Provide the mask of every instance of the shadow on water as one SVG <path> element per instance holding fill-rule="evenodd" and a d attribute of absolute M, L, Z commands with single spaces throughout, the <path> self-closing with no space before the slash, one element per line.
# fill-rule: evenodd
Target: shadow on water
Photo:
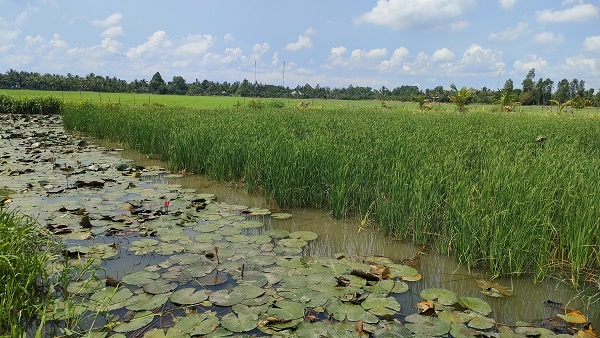
<path fill-rule="evenodd" d="M 415 267 L 422 275 L 422 280 L 410 284 L 410 291 L 399 296 L 404 315 L 416 312 L 415 305 L 423 300 L 418 296 L 420 291 L 427 288 L 446 288 L 462 296 L 471 296 L 483 298 L 494 308 L 490 316 L 501 323 L 512 325 L 518 321 L 535 321 L 555 316 L 560 310 L 547 304 L 561 303 L 582 311 L 588 316 L 588 320 L 596 326 L 600 325 L 600 307 L 598 295 L 592 290 L 576 291 L 567 283 L 550 277 L 535 284 L 531 275 L 516 277 L 503 277 L 493 280 L 514 290 L 514 296 L 503 298 L 488 297 L 481 294 L 476 279 L 490 279 L 483 271 L 470 271 L 452 258 L 436 254 L 425 248 Z M 360 257 L 370 255 L 385 256 L 399 261 L 413 256 L 424 248 L 396 240 L 384 234 L 372 225 L 360 230 L 360 221 L 353 219 L 335 219 L 325 210 L 293 209 L 284 211 L 293 214 L 292 218 L 285 220 L 277 220 L 267 216 L 252 216 L 265 224 L 264 231 L 271 229 L 284 229 L 290 231 L 306 230 L 316 232 L 320 237 L 305 248 L 303 254 L 314 256 L 333 256 L 337 254 Z M 247 193 L 242 186 L 231 183 L 213 181 L 206 177 L 198 175 L 188 175 L 180 177 L 172 177 L 168 175 L 144 177 L 153 183 L 178 184 L 185 188 L 190 188 L 202 193 L 212 193 L 216 195 L 219 202 L 235 205 L 242 205 L 252 208 L 278 209 L 277 205 L 260 195 Z M 166 258 L 162 256 L 141 257 L 137 256 L 127 256 L 119 259 L 107 261 L 105 268 L 108 274 L 113 273 L 118 275 L 137 270 Z M 116 152 L 123 161 L 146 167 L 165 167 L 166 163 L 148 157 L 133 150 L 124 149 Z M 120 148 L 119 144 L 109 142 L 105 140 L 94 140 L 95 143 L 108 148 Z"/>

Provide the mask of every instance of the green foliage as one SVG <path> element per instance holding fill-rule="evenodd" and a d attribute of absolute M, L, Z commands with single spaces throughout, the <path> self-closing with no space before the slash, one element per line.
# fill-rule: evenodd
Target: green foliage
<path fill-rule="evenodd" d="M 512 111 L 515 105 L 521 104 L 517 101 L 517 95 L 514 91 L 510 90 L 504 90 L 498 102 L 500 105 L 503 111 Z"/>
<path fill-rule="evenodd" d="M 261 100 L 255 99 L 253 99 L 248 101 L 247 106 L 249 108 L 255 109 L 259 109 L 263 107 L 263 102 L 262 104 Z"/>
<path fill-rule="evenodd" d="M 0 113 L 25 114 L 59 114 L 62 109 L 62 101 L 52 96 L 40 97 L 15 97 L 0 93 Z"/>
<path fill-rule="evenodd" d="M 50 238 L 42 234 L 42 229 L 33 220 L 0 207 L 0 310 L 0 335 L 9 334 L 14 337 L 21 336 L 30 321 L 41 315 L 45 308 L 52 301 L 52 295 L 48 294 L 52 282 L 46 272 L 46 265 L 50 262 L 61 258 L 56 255 L 60 246 Z"/>
<path fill-rule="evenodd" d="M 64 123 L 69 130 L 122 140 L 146 153 L 158 154 L 170 163 L 174 170 L 184 169 L 205 174 L 217 180 L 244 180 L 248 191 L 260 191 L 283 207 L 327 207 L 338 217 L 348 214 L 365 214 L 369 209 L 385 230 L 420 244 L 435 244 L 441 250 L 454 254 L 468 266 L 484 265 L 497 274 L 533 271 L 541 275 L 559 263 L 570 268 L 575 280 L 585 271 L 596 271 L 600 268 L 599 239 L 595 236 L 600 199 L 599 173 L 600 159 L 600 119 L 596 116 L 564 116 L 533 114 L 492 114 L 485 112 L 454 114 L 434 111 L 430 112 L 342 108 L 330 109 L 260 109 L 199 110 L 188 108 L 113 106 L 98 105 L 83 108 L 73 104 L 64 112 Z M 545 134 L 543 141 L 536 141 L 541 131 Z"/>
<path fill-rule="evenodd" d="M 449 96 L 451 102 L 456 105 L 459 112 L 463 112 L 470 99 L 473 95 L 475 91 L 473 88 L 469 88 L 463 87 L 459 90 L 457 88 L 454 84 L 451 84 L 451 88 L 454 92 L 454 94 Z"/>

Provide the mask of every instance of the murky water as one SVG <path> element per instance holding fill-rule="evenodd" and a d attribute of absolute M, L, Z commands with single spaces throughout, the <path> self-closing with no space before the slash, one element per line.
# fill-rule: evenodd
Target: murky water
<path fill-rule="evenodd" d="M 505 277 L 493 280 L 514 290 L 514 296 L 500 299 L 485 296 L 480 293 L 476 280 L 489 278 L 485 273 L 467 270 L 465 266 L 459 265 L 454 259 L 431 253 L 425 247 L 427 254 L 421 255 L 416 267 L 423 277 L 419 282 L 410 283 L 411 289 L 401 297 L 402 312 L 406 314 L 415 312 L 414 304 L 420 303 L 419 291 L 428 288 L 445 288 L 453 291 L 462 296 L 473 296 L 485 299 L 492 306 L 493 311 L 490 317 L 501 323 L 512 325 L 518 321 L 534 321 L 555 316 L 560 310 L 544 304 L 548 301 L 566 304 L 575 309 L 580 309 L 596 327 L 600 326 L 600 297 L 593 288 L 579 292 L 572 289 L 568 284 L 551 278 L 535 283 L 532 276 L 528 275 L 513 278 Z M 313 231 L 319 235 L 319 239 L 310 244 L 308 254 L 316 256 L 331 256 L 339 253 L 348 256 L 359 256 L 376 255 L 390 257 L 397 260 L 413 257 L 422 248 L 396 240 L 382 233 L 373 225 L 360 229 L 360 221 L 353 219 L 335 219 L 325 210 L 294 209 L 285 211 L 294 215 L 289 220 L 275 220 L 270 217 L 257 217 L 265 223 L 266 229 L 279 228 L 290 231 L 305 230 Z M 189 175 L 178 178 L 164 179 L 167 183 L 180 184 L 185 188 L 192 188 L 202 193 L 214 193 L 218 201 L 230 204 L 273 209 L 278 209 L 278 206 L 259 195 L 246 193 L 242 186 L 238 186 L 232 183 L 216 182 L 199 175 Z M 135 151 L 126 149 L 118 152 L 124 161 L 133 161 L 136 165 L 166 167 L 165 163 L 152 159 Z M 95 143 L 110 148 L 120 148 L 120 145 L 103 140 L 94 140 Z M 142 266 L 155 263 L 136 261 Z"/>

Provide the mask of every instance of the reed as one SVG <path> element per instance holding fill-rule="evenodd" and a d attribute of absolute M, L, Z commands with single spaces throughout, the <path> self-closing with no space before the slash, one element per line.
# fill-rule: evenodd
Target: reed
<path fill-rule="evenodd" d="M 576 284 L 584 271 L 597 271 L 600 267 L 600 238 L 597 231 L 600 221 L 600 121 L 599 115 L 564 116 L 538 113 L 493 113 L 480 109 L 469 113 L 422 112 L 415 110 L 347 109 L 301 109 L 268 107 L 260 109 L 198 109 L 152 105 L 138 106 L 82 103 L 67 105 L 64 114 L 65 127 L 70 130 L 123 141 L 144 152 L 160 155 L 175 170 L 183 169 L 207 175 L 215 179 L 245 181 L 248 190 L 262 192 L 284 207 L 301 206 L 328 208 L 338 217 L 350 214 L 364 215 L 370 213 L 385 231 L 399 238 L 430 245 L 455 256 L 470 267 L 483 266 L 498 274 L 533 272 L 540 278 L 557 266 L 565 267 Z"/>

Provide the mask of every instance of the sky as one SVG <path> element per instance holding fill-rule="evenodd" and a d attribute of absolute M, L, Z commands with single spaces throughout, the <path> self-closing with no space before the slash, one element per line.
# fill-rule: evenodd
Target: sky
<path fill-rule="evenodd" d="M 166 82 L 179 75 L 189 82 L 206 80 L 218 82 L 253 81 L 293 88 L 306 85 L 336 88 L 352 86 L 369 86 L 376 89 L 415 85 L 422 89 L 449 86 L 498 89 L 510 78 L 518 89 L 529 70 L 535 68 L 535 80 L 549 78 L 556 83 L 564 78 L 584 80 L 586 89 L 600 90 L 600 0 L 311 0 L 297 1 L 275 0 L 174 0 L 168 1 L 142 0 L 0 0 L 0 73 L 10 70 L 84 76 L 91 73 L 128 80 L 149 79 L 158 71 Z"/>

